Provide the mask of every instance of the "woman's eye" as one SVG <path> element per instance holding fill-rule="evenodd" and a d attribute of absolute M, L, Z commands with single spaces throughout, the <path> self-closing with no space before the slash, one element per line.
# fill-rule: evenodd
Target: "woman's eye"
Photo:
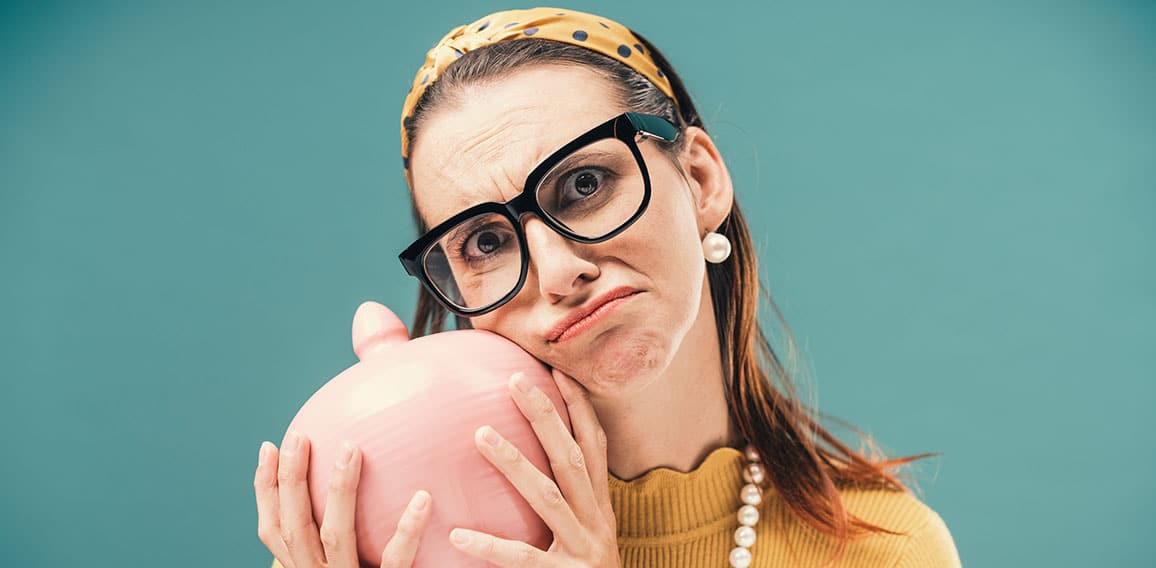
<path fill-rule="evenodd" d="M 574 188 L 579 195 L 588 196 L 596 192 L 600 184 L 600 176 L 590 171 L 584 171 L 574 176 Z"/>
<path fill-rule="evenodd" d="M 483 229 L 472 234 L 466 241 L 463 248 L 463 256 L 468 259 L 487 256 L 492 254 L 503 246 L 508 241 L 508 237 L 498 232 L 491 229 Z"/>
<path fill-rule="evenodd" d="M 563 179 L 560 195 L 561 206 L 589 198 L 602 190 L 608 181 L 606 172 L 600 169 L 586 168 L 574 171 Z"/>

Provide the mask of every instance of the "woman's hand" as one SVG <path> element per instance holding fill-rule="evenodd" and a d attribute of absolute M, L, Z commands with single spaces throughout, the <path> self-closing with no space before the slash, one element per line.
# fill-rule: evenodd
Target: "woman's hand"
<path fill-rule="evenodd" d="M 459 528 L 451 532 L 451 543 L 464 552 L 502 567 L 620 567 L 620 559 L 617 544 L 615 517 L 609 499 L 605 434 L 583 387 L 559 371 L 553 369 L 552 374 L 566 403 L 574 432 L 572 437 L 549 397 L 516 373 L 510 379 L 510 391 L 518 407 L 531 424 L 546 452 L 556 483 L 540 471 L 491 427 L 484 426 L 475 433 L 475 441 L 480 451 L 516 488 L 551 529 L 555 540 L 546 552 L 524 542 L 502 539 L 485 533 Z M 528 392 L 521 392 L 520 386 L 529 387 Z M 464 541 L 455 540 L 461 536 L 466 537 Z"/>
<path fill-rule="evenodd" d="M 339 457 L 331 475 L 323 523 L 319 530 L 315 524 L 307 480 L 310 447 L 308 438 L 290 433 L 286 438 L 279 453 L 274 443 L 263 442 L 254 482 L 258 512 L 258 536 L 280 564 L 286 568 L 314 568 L 319 567 L 356 568 L 360 566 L 354 529 L 356 496 L 361 466 L 361 453 L 356 447 L 348 446 L 343 454 L 347 461 Z M 430 495 L 423 491 L 418 491 L 399 521 L 397 530 L 384 549 L 381 562 L 382 568 L 410 568 L 422 534 L 430 518 Z"/>

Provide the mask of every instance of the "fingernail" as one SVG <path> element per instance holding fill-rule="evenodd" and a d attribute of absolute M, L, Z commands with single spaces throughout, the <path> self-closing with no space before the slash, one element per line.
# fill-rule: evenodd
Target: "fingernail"
<path fill-rule="evenodd" d="M 429 494 L 423 490 L 417 492 L 411 500 L 410 509 L 415 512 L 421 512 L 425 510 L 429 503 Z"/>
<path fill-rule="evenodd" d="M 451 542 L 457 545 L 464 545 L 468 543 L 470 539 L 468 532 L 461 529 L 454 529 L 451 531 L 450 538 Z"/>
<path fill-rule="evenodd" d="M 282 453 L 293 453 L 300 447 L 300 436 L 296 430 L 292 430 L 287 433 L 282 445 Z"/>
<path fill-rule="evenodd" d="M 525 394 L 529 394 L 533 386 L 525 377 L 524 372 L 516 372 L 511 378 L 511 380 L 519 391 Z"/>
<path fill-rule="evenodd" d="M 259 456 L 258 467 L 263 466 L 266 462 L 268 458 L 269 450 L 270 443 L 266 441 L 261 444 L 259 452 Z"/>
<path fill-rule="evenodd" d="M 493 447 L 497 447 L 501 440 L 500 436 L 497 433 L 492 427 L 486 426 L 483 432 L 483 438 L 486 443 Z"/>
<path fill-rule="evenodd" d="M 336 464 L 339 469 L 346 469 L 351 462 L 354 453 L 355 447 L 353 443 L 349 441 L 344 441 L 342 445 L 342 449 Z"/>

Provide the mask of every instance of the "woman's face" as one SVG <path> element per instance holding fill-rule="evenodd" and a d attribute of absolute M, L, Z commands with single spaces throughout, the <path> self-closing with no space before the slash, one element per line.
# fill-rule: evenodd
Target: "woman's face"
<path fill-rule="evenodd" d="M 582 244 L 565 239 L 533 215 L 522 218 L 530 257 L 527 280 L 517 296 L 496 310 L 471 320 L 474 328 L 493 331 L 513 341 L 540 360 L 576 378 L 595 396 L 620 394 L 640 389 L 660 375 L 669 365 L 699 313 L 706 281 L 700 236 L 713 227 L 696 206 L 697 182 L 687 181 L 653 141 L 639 144 L 652 180 L 652 200 L 642 217 L 621 234 L 599 244 Z M 470 86 L 428 114 L 413 144 L 410 162 L 415 203 L 429 228 L 470 206 L 487 201 L 505 202 L 521 192 L 527 175 L 542 160 L 576 136 L 624 111 L 608 81 L 593 71 L 573 65 L 545 65 L 528 68 L 496 80 Z M 622 286 L 639 292 L 615 304 L 615 309 L 581 332 L 553 341 L 550 331 L 573 311 Z"/>

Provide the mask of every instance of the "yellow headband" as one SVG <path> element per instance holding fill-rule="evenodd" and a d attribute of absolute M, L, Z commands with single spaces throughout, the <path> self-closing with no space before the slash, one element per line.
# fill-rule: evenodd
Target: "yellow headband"
<path fill-rule="evenodd" d="M 445 35 L 427 54 L 425 63 L 417 73 L 403 107 L 401 123 L 401 147 L 407 182 L 412 187 L 409 169 L 409 141 L 407 137 L 406 126 L 415 106 L 427 88 L 434 83 L 444 70 L 466 52 L 504 41 L 532 38 L 552 40 L 588 48 L 623 63 L 644 76 L 677 104 L 669 79 L 651 58 L 650 54 L 628 28 L 609 19 L 568 9 L 539 7 L 530 9 L 496 12 L 467 25 L 458 26 Z"/>

